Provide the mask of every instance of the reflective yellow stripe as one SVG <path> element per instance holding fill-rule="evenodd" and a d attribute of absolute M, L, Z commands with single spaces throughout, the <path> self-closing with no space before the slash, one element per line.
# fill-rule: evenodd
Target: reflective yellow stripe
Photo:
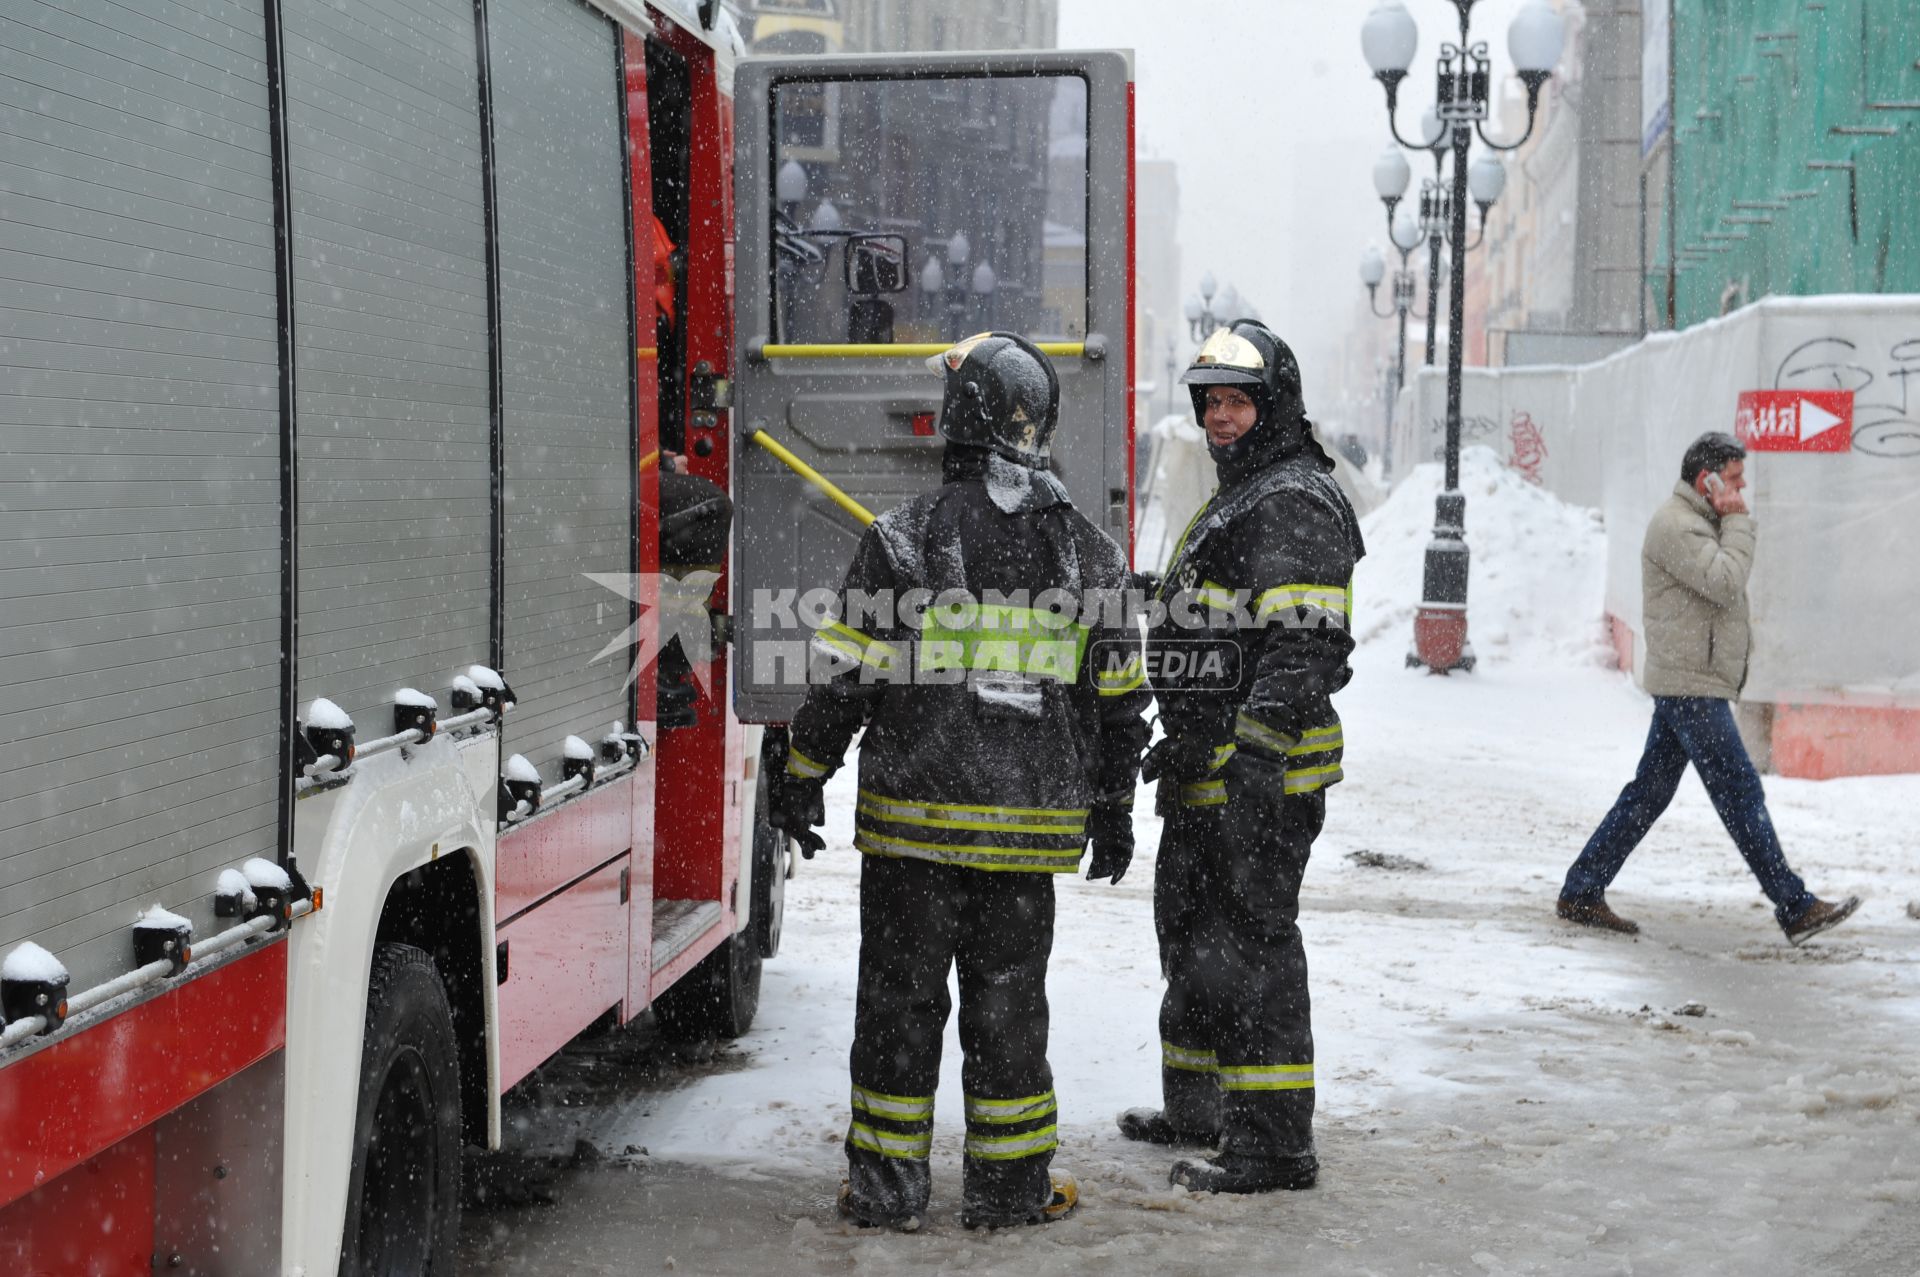
<path fill-rule="evenodd" d="M 934 1097 L 909 1097 L 883 1094 L 853 1085 L 851 1105 L 854 1110 L 903 1122 L 932 1120 L 934 1105 Z"/>
<path fill-rule="evenodd" d="M 876 668 L 891 670 L 896 668 L 900 658 L 900 650 L 892 645 L 875 639 L 842 623 L 834 622 L 815 632 L 812 640 L 830 650 Z"/>
<path fill-rule="evenodd" d="M 1215 582 L 1205 580 L 1194 593 L 1194 600 L 1198 605 L 1219 610 L 1232 610 L 1238 601 L 1237 592 Z"/>
<path fill-rule="evenodd" d="M 1163 1041 L 1163 1066 L 1171 1068 L 1196 1072 L 1212 1073 L 1218 1070 L 1216 1051 L 1181 1046 L 1170 1042 Z"/>
<path fill-rule="evenodd" d="M 1241 711 L 1236 717 L 1236 734 L 1242 741 L 1273 753 L 1282 754 L 1289 753 L 1294 744 L 1294 739 L 1267 726 L 1246 713 Z"/>
<path fill-rule="evenodd" d="M 828 769 L 823 765 L 809 758 L 789 745 L 786 770 L 788 774 L 805 779 L 817 779 L 825 776 Z"/>
<path fill-rule="evenodd" d="M 1006 1124 L 1036 1119 L 1055 1112 L 1057 1108 L 1056 1094 L 1052 1091 L 1043 1094 L 1015 1099 L 997 1100 L 967 1096 L 965 1100 L 965 1116 L 969 1123 L 992 1124 Z"/>
<path fill-rule="evenodd" d="M 1139 656 L 1134 655 L 1121 670 L 1099 673 L 1096 680 L 1100 696 L 1119 696 L 1145 685 L 1144 667 Z"/>
<path fill-rule="evenodd" d="M 1237 750 L 1237 744 L 1229 743 L 1215 748 L 1210 766 L 1210 771 L 1216 771 L 1224 767 Z"/>
<path fill-rule="evenodd" d="M 865 647 L 823 630 L 815 633 L 812 638 L 812 643 L 829 651 L 845 655 L 856 661 L 863 661 L 865 653 Z"/>
<path fill-rule="evenodd" d="M 1062 823 L 1084 821 L 1086 809 L 1059 809 L 1006 807 L 994 805 L 982 805 L 919 803 L 887 797 L 872 791 L 859 790 L 861 797 L 905 807 L 916 808 L 943 815 L 976 813 L 993 814 L 1006 814 L 1023 818 L 1054 819 Z"/>
<path fill-rule="evenodd" d="M 1070 682 L 1075 681 L 1090 633 L 1089 627 L 1051 610 L 970 601 L 960 607 L 929 611 L 922 628 L 919 657 L 922 669 L 932 671 L 957 669 L 1018 673 Z"/>
<path fill-rule="evenodd" d="M 863 798 L 857 805 L 857 812 L 887 823 L 907 824 L 918 828 L 962 830 L 1041 835 L 1076 840 L 1084 838 L 1084 813 L 1081 823 L 1073 826 L 1039 823 L 1015 823 L 1001 816 L 976 815 L 965 818 L 936 818 L 902 814 L 910 809 L 869 801 Z"/>
<path fill-rule="evenodd" d="M 1343 768 L 1338 763 L 1305 769 L 1289 769 L 1284 780 L 1284 792 L 1290 794 L 1309 792 L 1337 782 L 1344 778 Z"/>
<path fill-rule="evenodd" d="M 1343 732 L 1340 725 L 1326 728 L 1313 729 L 1303 733 L 1299 743 L 1286 751 L 1291 758 L 1317 753 L 1322 753 L 1343 748 Z"/>
<path fill-rule="evenodd" d="M 1350 614 L 1349 587 L 1344 586 L 1313 584 L 1290 584 L 1274 587 L 1262 592 L 1254 602 L 1255 620 L 1261 621 L 1287 608 L 1309 607 L 1318 608 L 1343 618 Z"/>
<path fill-rule="evenodd" d="M 907 1135 L 878 1130 L 863 1123 L 853 1122 L 850 1126 L 848 1140 L 854 1147 L 889 1157 L 919 1160 L 926 1160 L 930 1154 L 931 1132 Z"/>
<path fill-rule="evenodd" d="M 1202 806 L 1223 805 L 1229 802 L 1224 780 L 1213 780 L 1180 785 L 1180 799 L 1183 804 L 1189 806 Z"/>
<path fill-rule="evenodd" d="M 985 830 L 1000 833 L 1047 833 L 1056 837 L 1083 837 L 1087 831 L 1087 807 L 978 807 L 956 803 L 907 803 L 861 788 L 859 810 L 891 824 L 908 824 L 931 830 Z"/>
<path fill-rule="evenodd" d="M 1051 850 L 1026 848 L 1001 848 L 963 844 L 938 844 L 878 835 L 868 830 L 857 830 L 853 846 L 862 852 L 892 857 L 914 858 L 987 870 L 1015 870 L 1049 872 L 1072 872 L 1077 870 L 1081 848 Z"/>
<path fill-rule="evenodd" d="M 1308 1089 L 1314 1089 L 1314 1064 L 1289 1064 L 1284 1065 L 1220 1066 L 1218 1070 L 1221 1088 L 1228 1091 L 1262 1091 Z"/>
<path fill-rule="evenodd" d="M 965 1141 L 966 1156 L 982 1160 L 1015 1160 L 1054 1150 L 1058 1147 L 1057 1125 L 1050 1125 L 1035 1131 L 1011 1136 L 993 1137 L 968 1134 Z"/>

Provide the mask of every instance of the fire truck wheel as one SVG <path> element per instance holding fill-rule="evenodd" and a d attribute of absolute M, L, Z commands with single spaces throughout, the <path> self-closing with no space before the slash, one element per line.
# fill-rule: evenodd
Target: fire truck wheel
<path fill-rule="evenodd" d="M 781 938 L 789 851 L 785 834 L 766 821 L 769 808 L 766 782 L 762 774 L 760 801 L 756 804 L 753 848 L 752 895 L 749 932 L 754 938 L 760 958 L 767 959 L 777 956 Z"/>
<path fill-rule="evenodd" d="M 729 938 L 654 1002 L 654 1009 L 661 1031 L 676 1040 L 691 1041 L 738 1038 L 748 1032 L 757 1010 L 762 972 L 762 961 L 752 919 L 747 927 Z"/>
<path fill-rule="evenodd" d="M 370 981 L 353 1146 L 356 1154 L 350 1180 L 340 1273 L 345 1277 L 402 1274 L 451 1275 L 457 1260 L 462 1137 L 457 1039 L 446 994 L 432 957 L 417 947 L 389 942 L 376 949 Z"/>

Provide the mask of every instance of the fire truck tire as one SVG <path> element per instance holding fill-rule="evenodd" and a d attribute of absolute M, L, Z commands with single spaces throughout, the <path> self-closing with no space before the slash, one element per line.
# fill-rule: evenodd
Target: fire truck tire
<path fill-rule="evenodd" d="M 764 775 L 760 785 L 760 800 L 756 805 L 754 826 L 751 911 L 748 930 L 754 939 L 761 959 L 770 959 L 778 955 L 782 931 L 789 850 L 786 835 L 766 821 L 769 805 Z"/>
<path fill-rule="evenodd" d="M 356 1154 L 350 1181 L 340 1272 L 343 1277 L 372 1277 L 403 1273 L 447 1277 L 455 1272 L 459 1231 L 462 1135 L 458 1043 L 448 999 L 434 961 L 425 951 L 411 945 L 388 943 L 376 948 L 370 981 L 353 1145 Z"/>
<path fill-rule="evenodd" d="M 660 1030 L 671 1038 L 684 1041 L 739 1038 L 750 1029 L 757 1009 L 763 967 L 753 919 L 746 928 L 730 937 L 653 1003 Z"/>

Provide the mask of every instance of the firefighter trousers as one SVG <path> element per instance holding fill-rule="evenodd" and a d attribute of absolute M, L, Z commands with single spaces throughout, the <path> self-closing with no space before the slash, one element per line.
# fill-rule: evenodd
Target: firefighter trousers
<path fill-rule="evenodd" d="M 1166 988 L 1160 1016 L 1164 1114 L 1178 1130 L 1219 1135 L 1221 1153 L 1247 1160 L 1294 1158 L 1313 1152 L 1314 1062 L 1306 956 L 1297 922 L 1299 894 L 1311 847 L 1324 821 L 1324 790 L 1284 795 L 1277 775 L 1271 785 L 1252 786 L 1230 777 L 1225 805 L 1179 808 L 1169 815 L 1156 861 L 1155 918 Z"/>
<path fill-rule="evenodd" d="M 957 966 L 966 1137 L 963 1187 L 967 1205 L 1013 1216 L 1051 1200 L 1049 1168 L 1057 1141 L 1055 1096 L 1046 1054 L 1049 1025 L 1045 980 L 1054 927 L 1054 886 L 1051 873 L 982 870 L 915 859 L 868 855 L 863 858 L 860 897 L 861 940 L 854 1042 L 851 1053 L 852 1115 L 846 1140 L 851 1198 L 855 1213 L 878 1222 L 923 1213 L 930 1197 L 929 1150 L 944 1028 L 950 1009 L 948 973 Z"/>

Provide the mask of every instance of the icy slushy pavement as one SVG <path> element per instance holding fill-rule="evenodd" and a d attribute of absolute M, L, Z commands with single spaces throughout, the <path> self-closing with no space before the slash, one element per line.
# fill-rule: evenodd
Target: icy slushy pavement
<path fill-rule="evenodd" d="M 1168 1152 L 1121 1141 L 1112 1114 L 1157 1097 L 1159 979 L 1149 900 L 1158 822 L 1141 794 L 1138 859 L 1121 887 L 1062 880 L 1051 986 L 1063 1165 L 1081 1177 L 1083 1210 L 1044 1232 L 982 1238 L 959 1229 L 960 1058 L 951 1030 L 937 1108 L 934 1220 L 928 1236 L 876 1238 L 846 1231 L 828 1207 L 840 1174 L 857 935 L 851 768 L 829 788 L 828 849 L 790 884 L 784 954 L 768 967 L 758 1025 L 740 1045 L 749 1066 L 587 1112 L 557 1112 L 520 1139 L 565 1150 L 580 1133 L 611 1155 L 644 1145 L 642 1168 L 585 1175 L 563 1190 L 562 1204 L 501 1220 L 488 1272 L 696 1272 L 871 1271 L 1511 1273 L 1906 1273 L 1920 1271 L 1920 1024 L 1914 1005 L 1920 926 L 1903 909 L 1920 891 L 1912 812 L 1920 808 L 1920 777 L 1766 783 L 1788 856 L 1817 892 L 1868 897 L 1857 919 L 1800 951 L 1789 948 L 1693 777 L 1610 895 L 1645 931 L 1637 940 L 1572 929 L 1551 916 L 1560 875 L 1631 770 L 1647 725 L 1648 701 L 1606 662 L 1600 616 L 1603 542 L 1594 516 L 1558 503 L 1470 449 L 1463 476 L 1474 559 L 1472 626 L 1482 666 L 1471 678 L 1433 679 L 1402 668 L 1438 469 L 1416 473 L 1366 525 L 1371 552 L 1356 581 L 1357 678 L 1342 696 L 1349 780 L 1335 789 L 1302 899 L 1318 1036 L 1321 1186 L 1310 1193 L 1241 1200 L 1194 1198 L 1164 1186 Z M 1348 861 L 1359 850 L 1418 858 L 1430 871 L 1391 872 Z"/>

